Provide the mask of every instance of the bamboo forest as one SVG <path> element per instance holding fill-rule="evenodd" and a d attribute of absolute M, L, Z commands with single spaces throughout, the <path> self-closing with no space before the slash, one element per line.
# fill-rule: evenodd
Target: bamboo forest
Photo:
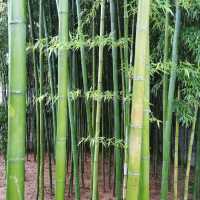
<path fill-rule="evenodd" d="M 0 200 L 137 200 L 200 200 L 200 39 L 200 0 L 0 0 Z"/>

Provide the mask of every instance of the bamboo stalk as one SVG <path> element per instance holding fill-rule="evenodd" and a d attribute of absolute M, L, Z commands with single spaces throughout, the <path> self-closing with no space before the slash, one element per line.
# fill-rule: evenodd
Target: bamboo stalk
<path fill-rule="evenodd" d="M 169 58 L 169 10 L 168 8 L 170 4 L 169 0 L 166 0 L 165 3 L 166 8 L 165 15 L 165 30 L 164 47 L 164 65 L 166 65 Z M 163 132 L 164 134 L 165 125 L 166 121 L 167 107 L 168 94 L 169 80 L 168 81 L 169 78 L 166 71 L 164 71 L 163 80 Z"/>
<path fill-rule="evenodd" d="M 127 190 L 126 199 L 129 200 L 135 200 L 139 199 L 139 193 L 141 173 L 140 169 L 141 165 L 141 148 L 143 131 L 144 119 L 144 108 L 145 90 L 146 64 L 147 60 L 146 60 L 148 52 L 149 52 L 148 48 L 149 30 L 150 1 L 146 1 L 140 0 L 138 3 L 138 12 L 136 38 L 135 66 L 134 77 L 133 93 L 132 98 L 132 107 L 131 120 L 128 150 L 129 155 L 128 170 Z"/>
<path fill-rule="evenodd" d="M 98 198 L 98 171 L 99 145 L 100 126 L 101 116 L 101 102 L 102 100 L 100 96 L 97 100 L 96 119 L 96 125 L 95 136 L 94 140 L 95 140 L 94 154 L 94 158 L 93 163 L 94 161 L 93 168 L 93 179 L 92 196 L 92 200 L 97 200 Z M 99 59 L 98 78 L 98 91 L 100 94 L 101 96 L 102 88 L 102 84 L 103 66 L 103 52 L 104 46 L 101 44 L 100 43 L 99 50 Z M 100 27 L 100 36 L 103 36 L 104 34 L 104 30 L 105 4 L 105 0 L 102 0 L 101 4 L 101 8 Z"/>
<path fill-rule="evenodd" d="M 75 117 L 73 113 L 74 109 L 73 105 L 72 100 L 68 95 L 68 104 L 69 116 L 70 122 L 71 136 L 71 140 L 73 164 L 73 174 L 75 178 L 75 200 L 79 200 L 80 198 L 80 192 L 79 175 L 79 171 L 78 158 L 78 154 L 77 137 L 77 133 L 75 125 Z M 68 83 L 70 79 L 69 76 L 69 69 L 67 68 L 66 72 Z M 68 84 L 68 93 L 69 94 L 71 90 L 70 86 L 69 85 L 71 84 Z"/>
<path fill-rule="evenodd" d="M 162 174 L 161 193 L 161 200 L 166 200 L 168 195 L 168 179 L 169 175 L 170 159 L 170 148 L 171 134 L 172 114 L 173 103 L 176 79 L 176 73 L 178 58 L 178 46 L 180 30 L 181 20 L 179 2 L 180 1 L 176 0 L 176 14 L 175 31 L 173 40 L 172 59 L 172 64 L 170 76 L 169 90 L 168 93 L 168 104 L 166 119 L 165 124 L 165 128 L 163 138 L 164 143 L 163 144 L 163 159 Z"/>
<path fill-rule="evenodd" d="M 87 72 L 86 59 L 85 48 L 82 44 L 80 48 L 81 54 L 81 62 L 82 72 L 83 80 L 84 94 L 86 95 L 89 90 L 88 89 L 88 83 Z M 92 129 L 92 122 L 91 110 L 89 102 L 86 98 L 85 100 L 86 108 L 87 120 L 88 132 L 90 137 L 92 138 L 94 135 Z M 81 15 L 80 0 L 76 0 L 77 15 L 78 19 L 78 35 L 79 33 L 82 40 L 82 24 Z"/>
<path fill-rule="evenodd" d="M 7 157 L 7 185 L 6 198 L 7 200 L 18 199 L 24 199 L 24 170 L 25 148 L 26 121 L 26 19 L 25 0 L 14 1 L 16 0 L 9 0 L 8 3 L 8 18 L 9 40 L 9 84 L 8 107 L 8 134 Z"/>
<path fill-rule="evenodd" d="M 199 157 L 200 153 L 200 136 L 199 132 L 200 128 L 200 114 L 198 110 L 197 121 L 198 119 L 197 123 L 197 127 L 195 131 L 196 131 L 197 139 L 197 144 L 196 142 L 197 147 L 196 152 L 195 173 L 194 187 L 193 196 L 193 200 L 197 200 L 200 199 L 200 155 Z"/>
<path fill-rule="evenodd" d="M 43 0 L 40 0 L 39 3 L 39 38 L 40 42 L 39 53 L 39 66 L 40 70 L 39 77 L 39 84 L 40 82 L 39 91 L 40 98 L 39 103 L 39 134 L 40 132 L 39 139 L 39 162 L 39 183 L 38 190 L 39 188 L 38 194 L 38 198 L 39 200 L 43 200 L 44 198 L 44 140 L 45 142 L 44 135 L 44 115 L 43 111 L 44 105 L 44 97 L 43 99 L 44 92 L 44 88 L 43 84 L 44 80 L 44 74 L 43 55 L 43 47 L 42 43 L 43 35 Z"/>
<path fill-rule="evenodd" d="M 36 60 L 36 53 L 34 48 L 33 47 L 32 52 L 33 67 L 34 73 L 35 90 L 35 98 L 37 99 L 39 97 L 38 90 L 38 84 L 39 86 L 38 77 L 38 72 Z M 37 159 L 39 163 L 39 105 L 37 100 L 36 99 L 35 103 L 36 121 L 36 141 L 37 141 L 36 145 L 37 151 L 36 149 Z M 30 39 L 31 45 L 34 45 L 34 37 L 33 26 L 33 22 L 31 10 L 31 2 L 32 1 L 28 0 L 28 12 L 29 16 L 30 32 Z"/>
<path fill-rule="evenodd" d="M 141 159 L 141 173 L 140 188 L 140 192 L 139 199 L 142 200 L 149 200 L 150 196 L 150 190 L 149 186 L 150 176 L 149 178 L 150 172 L 150 154 L 149 145 L 150 145 L 149 141 L 149 137 L 150 125 L 149 126 L 150 120 L 149 116 L 150 110 L 150 66 L 149 47 L 149 40 L 148 38 L 147 53 L 146 58 L 145 77 L 146 82 L 145 83 L 145 89 L 144 108 L 144 118 L 143 131 L 142 140 Z"/>
<path fill-rule="evenodd" d="M 56 176 L 56 189 L 55 198 L 56 200 L 60 200 L 65 199 L 65 185 L 66 179 L 65 181 L 66 173 L 66 143 L 68 131 L 67 122 L 68 121 L 67 116 L 67 100 L 68 94 L 67 96 L 68 84 L 68 79 L 67 75 L 68 67 L 68 51 L 65 46 L 66 45 L 68 41 L 69 29 L 68 19 L 69 9 L 68 0 L 59 0 L 59 8 L 58 12 L 59 16 L 59 39 L 58 62 L 58 100 L 57 121 L 57 125 L 56 148 L 56 166 L 55 170 Z"/>
<path fill-rule="evenodd" d="M 176 116 L 176 123 L 175 138 L 175 149 L 174 164 L 174 200 L 178 200 L 178 158 L 179 142 L 179 123 L 178 116 Z M 180 90 L 178 87 L 178 101 L 180 98 Z"/>
<path fill-rule="evenodd" d="M 113 44 L 112 47 L 112 53 L 113 71 L 113 75 L 114 95 L 114 129 L 115 141 L 119 141 L 121 137 L 120 132 L 120 121 L 119 104 L 118 77 L 118 68 L 117 70 L 118 64 L 118 52 L 117 47 L 114 46 L 114 42 L 116 42 L 117 38 L 116 21 L 115 16 L 116 10 L 115 6 L 116 8 L 115 2 L 112 0 L 110 0 L 110 7 L 111 27 L 111 35 Z M 115 148 L 115 194 L 115 198 L 119 200 L 121 199 L 121 184 L 122 180 L 121 169 L 121 152 L 120 147 L 116 145 Z"/>
<path fill-rule="evenodd" d="M 50 89 L 51 105 L 52 115 L 53 129 L 52 133 L 53 131 L 53 146 L 55 146 L 56 136 L 56 107 L 54 102 L 55 94 L 54 87 L 53 72 L 53 68 L 52 64 L 53 65 L 51 57 L 49 56 L 48 43 L 48 37 L 47 24 L 45 14 L 43 11 L 44 27 L 44 33 L 46 40 L 46 55 L 47 53 L 46 57 L 48 58 L 47 60 L 49 72 L 49 77 Z"/>
<path fill-rule="evenodd" d="M 194 115 L 192 125 L 192 127 L 190 139 L 188 151 L 187 160 L 186 174 L 185 179 L 184 194 L 184 200 L 188 200 L 188 187 L 189 183 L 190 171 L 191 166 L 192 150 L 194 141 L 195 131 L 196 124 L 197 118 L 198 109 L 198 105 L 195 105 L 194 111 Z"/>

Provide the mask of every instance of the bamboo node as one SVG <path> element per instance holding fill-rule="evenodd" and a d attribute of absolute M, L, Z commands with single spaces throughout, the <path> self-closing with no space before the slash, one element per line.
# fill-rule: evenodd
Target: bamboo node
<path fill-rule="evenodd" d="M 61 100 L 66 100 L 68 98 L 65 96 L 58 96 L 57 98 Z"/>
<path fill-rule="evenodd" d="M 66 181 L 60 180 L 56 180 L 56 183 L 62 183 Z"/>
<path fill-rule="evenodd" d="M 150 156 L 144 156 L 143 155 L 142 160 L 149 160 L 150 158 Z"/>
<path fill-rule="evenodd" d="M 60 14 L 67 14 L 69 13 L 65 10 L 61 10 L 57 13 Z"/>
<path fill-rule="evenodd" d="M 130 124 L 130 128 L 142 129 L 143 127 L 141 125 L 137 124 Z"/>
<path fill-rule="evenodd" d="M 148 31 L 149 27 L 150 26 L 144 26 L 140 28 L 138 28 L 138 32 L 144 32 Z"/>
<path fill-rule="evenodd" d="M 128 171 L 128 176 L 140 176 L 140 172 L 132 172 Z"/>
<path fill-rule="evenodd" d="M 15 90 L 11 90 L 10 93 L 12 95 L 18 95 L 25 96 L 26 94 L 26 92 L 25 91 Z"/>
<path fill-rule="evenodd" d="M 15 162 L 24 161 L 26 159 L 24 158 L 15 158 L 13 159 L 8 159 L 8 162 Z"/>
<path fill-rule="evenodd" d="M 10 19 L 9 24 L 13 25 L 11 24 L 23 24 L 27 23 L 23 20 L 19 20 L 15 19 L 17 20 L 11 20 Z"/>
<path fill-rule="evenodd" d="M 55 141 L 58 143 L 65 142 L 67 138 L 65 137 L 61 137 L 63 138 L 59 138 Z"/>
<path fill-rule="evenodd" d="M 136 81 L 144 81 L 144 76 L 140 75 L 134 75 L 133 80 Z"/>

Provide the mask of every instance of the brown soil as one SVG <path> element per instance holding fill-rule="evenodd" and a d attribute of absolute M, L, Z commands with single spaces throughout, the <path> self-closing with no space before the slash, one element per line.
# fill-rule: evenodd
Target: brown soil
<path fill-rule="evenodd" d="M 34 159 L 33 155 L 29 155 L 28 160 L 26 161 L 26 165 L 25 188 L 25 194 L 26 200 L 32 200 L 36 199 L 36 175 L 37 165 Z M 105 172 L 105 181 L 103 181 L 103 176 L 101 170 L 100 171 L 99 189 L 100 195 L 100 200 L 114 200 L 113 193 L 113 188 L 109 188 L 109 182 L 111 182 L 112 186 L 113 178 L 113 171 L 111 181 L 109 181 L 109 168 L 108 163 L 106 163 Z M 90 194 L 90 160 L 88 156 L 86 156 L 85 160 L 84 175 L 84 179 L 82 182 L 80 176 L 81 188 L 81 200 L 89 200 Z M 0 155 L 0 200 L 4 200 L 5 198 L 5 165 L 4 161 L 3 156 Z M 151 176 L 151 182 L 150 186 L 151 190 L 151 199 L 154 200 L 158 200 L 160 199 L 159 195 L 160 191 L 160 178 L 155 176 Z M 46 157 L 45 164 L 45 182 L 45 199 L 48 200 L 52 200 L 54 199 L 50 189 L 48 164 L 48 160 Z M 66 184 L 66 198 L 64 199 L 73 200 L 74 198 L 74 194 L 69 194 L 69 177 L 70 167 L 69 167 Z M 173 200 L 173 194 L 169 192 L 169 200 Z M 182 185 L 183 181 L 180 180 L 180 182 L 179 187 Z M 54 165 L 53 167 L 53 177 L 54 175 Z M 181 190 L 182 192 L 182 188 L 179 188 Z M 54 188 L 54 184 L 53 182 L 53 186 Z"/>

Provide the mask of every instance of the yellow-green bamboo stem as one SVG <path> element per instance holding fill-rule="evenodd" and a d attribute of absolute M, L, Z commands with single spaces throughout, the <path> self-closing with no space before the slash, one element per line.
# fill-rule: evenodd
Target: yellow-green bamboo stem
<path fill-rule="evenodd" d="M 149 141 L 149 128 L 150 130 L 149 124 L 150 100 L 150 69 L 149 50 L 149 44 L 148 42 L 147 49 L 147 54 L 145 57 L 146 61 L 145 76 L 145 89 L 144 108 L 144 119 L 143 130 L 142 141 L 141 160 L 141 171 L 140 188 L 140 192 L 139 199 L 142 200 L 149 200 L 150 196 L 149 189 L 149 182 L 150 164 L 150 160 Z M 149 38 L 148 41 L 149 43 Z"/>
<path fill-rule="evenodd" d="M 38 198 L 39 200 L 43 200 L 44 198 L 44 112 L 43 114 L 44 101 L 43 97 L 44 91 L 43 80 L 44 82 L 44 73 L 43 54 L 43 46 L 41 41 L 43 37 L 43 0 L 40 0 L 39 3 L 39 39 L 41 43 L 40 42 L 39 53 L 39 65 L 40 69 L 39 80 L 40 85 L 39 90 L 40 99 L 39 102 L 39 161 L 38 165 L 39 173 L 39 179 L 38 194 Z"/>
<path fill-rule="evenodd" d="M 178 116 L 176 116 L 176 123 L 175 138 L 175 150 L 174 165 L 174 200 L 178 200 L 178 157 L 179 141 L 179 123 Z M 178 101 L 180 98 L 180 91 L 178 88 Z"/>
<path fill-rule="evenodd" d="M 128 166 L 128 172 L 127 191 L 126 200 L 139 200 L 139 194 L 141 171 L 140 166 L 141 168 L 141 149 L 144 120 L 144 107 L 145 91 L 145 87 L 146 57 L 148 52 L 149 26 L 150 4 L 150 0 L 139 0 L 138 5 L 137 29 L 136 34 L 136 43 L 135 62 L 134 81 L 133 90 L 132 105 L 131 120 L 129 140 L 129 146 L 128 153 L 129 157 Z"/>
<path fill-rule="evenodd" d="M 8 17 L 9 39 L 9 85 L 8 108 L 8 134 L 7 157 L 7 184 L 6 199 L 9 200 L 24 200 L 24 170 L 25 148 L 26 119 L 26 19 L 25 0 L 8 0 Z"/>
<path fill-rule="evenodd" d="M 193 120 L 191 133 L 189 146 L 188 153 L 187 163 L 186 174 L 185 180 L 184 193 L 184 200 L 188 200 L 188 188 L 189 182 L 190 172 L 191 164 L 192 150 L 194 141 L 195 131 L 196 124 L 197 118 L 198 109 L 198 105 L 196 105 L 195 108 L 194 116 Z"/>
<path fill-rule="evenodd" d="M 99 149 L 99 138 L 100 132 L 101 114 L 101 102 L 102 100 L 100 96 L 97 101 L 96 118 L 96 123 L 95 138 L 94 157 L 93 162 L 94 160 L 93 169 L 93 179 L 92 184 L 93 182 L 92 195 L 92 200 L 97 200 L 98 198 L 98 167 Z M 98 78 L 98 91 L 101 95 L 102 89 L 102 84 L 103 66 L 103 50 L 104 46 L 101 44 L 100 43 L 99 50 L 99 59 Z M 101 3 L 101 9 L 100 28 L 100 36 L 103 36 L 104 34 L 104 26 L 105 8 L 105 0 L 103 0 Z"/>
<path fill-rule="evenodd" d="M 120 132 L 120 121 L 119 104 L 118 77 L 118 65 L 117 60 L 118 55 L 117 46 L 116 48 L 113 44 L 112 47 L 112 52 L 113 72 L 113 76 L 114 96 L 114 133 L 116 141 L 120 140 L 121 137 Z M 121 185 L 122 180 L 121 171 L 121 150 L 119 146 L 115 146 L 115 199 L 117 200 L 121 200 L 121 189 L 122 183 Z M 110 0 L 110 7 L 111 27 L 111 35 L 113 43 L 116 42 L 117 38 L 116 21 L 115 15 L 116 11 L 116 5 L 114 1 L 112 0 Z"/>
<path fill-rule="evenodd" d="M 56 176 L 56 191 L 55 196 L 56 200 L 64 200 L 65 198 L 65 187 L 66 167 L 66 144 L 68 128 L 67 127 L 67 101 L 68 79 L 67 75 L 68 65 L 68 51 L 65 47 L 65 46 L 68 41 L 68 34 L 69 36 L 68 27 L 68 15 L 69 13 L 68 0 L 59 0 L 58 10 L 59 18 L 59 38 L 58 61 L 58 100 L 57 121 L 57 125 L 56 148 L 56 166 L 55 170 Z"/>
<path fill-rule="evenodd" d="M 166 0 L 165 4 L 166 8 L 165 15 L 165 31 L 164 48 L 164 65 L 166 65 L 169 58 L 169 7 L 168 9 L 170 2 L 169 4 L 169 0 Z M 163 81 L 163 132 L 164 134 L 164 130 L 166 118 L 167 104 L 168 92 L 169 82 L 168 78 L 169 78 L 166 71 L 165 72 L 164 70 Z M 166 70 L 166 66 L 165 69 Z"/>
<path fill-rule="evenodd" d="M 178 60 L 178 50 L 179 38 L 181 22 L 180 17 L 181 19 L 181 14 L 179 4 L 179 0 L 176 0 L 176 16 L 175 29 L 173 41 L 172 58 L 172 63 L 170 75 L 170 80 L 168 94 L 168 99 L 167 108 L 166 119 L 164 128 L 163 141 L 163 156 L 162 173 L 161 194 L 161 199 L 163 200 L 167 200 L 168 196 L 168 180 L 169 176 L 170 158 L 170 153 L 171 133 L 172 118 L 173 106 L 174 94 L 175 90 L 176 76 L 176 72 Z"/>

